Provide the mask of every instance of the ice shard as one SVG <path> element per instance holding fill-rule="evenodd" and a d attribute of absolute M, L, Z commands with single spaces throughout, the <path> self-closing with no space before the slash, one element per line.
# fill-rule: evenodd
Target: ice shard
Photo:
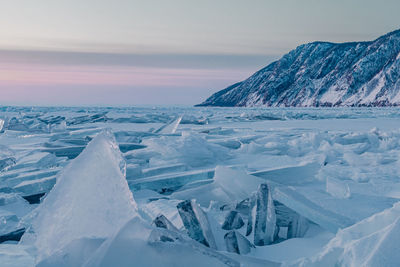
<path fill-rule="evenodd" d="M 248 254 L 253 246 L 250 242 L 250 241 L 238 232 L 233 230 L 225 234 L 224 238 L 226 246 L 227 251 L 230 252 L 240 254 Z"/>
<path fill-rule="evenodd" d="M 106 131 L 99 134 L 89 143 L 85 150 L 64 169 L 57 178 L 57 182 L 44 200 L 31 216 L 32 226 L 24 235 L 22 239 L 23 243 L 36 245 L 38 253 L 37 260 L 41 260 L 61 249 L 75 239 L 84 238 L 106 238 L 110 236 L 131 218 L 137 215 L 137 207 L 126 181 L 124 174 L 125 170 L 125 163 L 111 132 Z"/>
<path fill-rule="evenodd" d="M 5 234 L 1 234 L 0 237 L 0 244 L 7 241 L 20 241 L 21 238 L 25 231 L 25 228 L 22 228 L 15 230 L 11 232 Z"/>
<path fill-rule="evenodd" d="M 16 159 L 12 157 L 6 157 L 8 158 L 0 159 L 0 171 L 2 171 L 6 170 L 12 166 L 16 164 Z"/>
<path fill-rule="evenodd" d="M 176 131 L 182 119 L 182 115 L 174 120 L 164 125 L 155 131 L 155 133 L 166 134 L 174 134 Z"/>
<path fill-rule="evenodd" d="M 254 233 L 254 244 L 258 246 L 262 246 L 270 244 L 273 242 L 276 234 L 276 220 L 275 209 L 270 189 L 268 185 L 264 183 L 260 185 L 256 195 L 256 204 L 253 210 L 253 219 L 254 225 L 253 229 Z"/>
<path fill-rule="evenodd" d="M 203 244 L 208 247 L 216 249 L 217 248 L 215 240 L 206 214 L 196 202 L 195 200 L 185 200 L 187 201 L 180 202 L 177 206 L 180 216 L 187 231 L 189 236 L 193 239 Z"/>
<path fill-rule="evenodd" d="M 158 216 L 153 220 L 153 223 L 156 227 L 161 228 L 167 229 L 171 231 L 176 231 L 176 232 L 180 231 L 162 214 Z"/>
<path fill-rule="evenodd" d="M 244 224 L 244 222 L 242 218 L 238 212 L 236 211 L 230 211 L 225 218 L 225 220 L 222 226 L 222 229 L 227 230 L 240 229 Z"/>
<path fill-rule="evenodd" d="M 0 236 L 5 235 L 18 229 L 18 224 L 19 220 L 17 216 L 13 213 L 3 209 L 0 209 Z"/>

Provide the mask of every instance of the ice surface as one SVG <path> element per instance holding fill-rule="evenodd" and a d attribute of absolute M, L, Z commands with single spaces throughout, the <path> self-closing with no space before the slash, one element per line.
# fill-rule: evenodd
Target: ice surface
<path fill-rule="evenodd" d="M 378 246 L 392 243 L 390 236 L 396 237 L 395 212 L 391 221 L 380 224 L 374 216 L 393 206 L 400 197 L 399 165 L 400 145 L 400 111 L 396 109 L 355 108 L 351 109 L 298 109 L 276 108 L 261 109 L 223 108 L 138 107 L 126 108 L 71 108 L 7 107 L 1 106 L 0 111 L 4 124 L 0 134 L 0 185 L 0 209 L 9 215 L 10 231 L 17 231 L 26 227 L 27 233 L 22 240 L 24 244 L 35 244 L 38 238 L 35 226 L 40 230 L 42 241 L 37 249 L 10 241 L 0 247 L 0 265 L 4 262 L 18 264 L 26 260 L 25 266 L 32 266 L 33 257 L 42 264 L 77 265 L 95 263 L 107 265 L 107 260 L 114 260 L 113 264 L 132 264 L 142 260 L 143 265 L 149 265 L 146 255 L 154 259 L 154 265 L 177 265 L 176 261 L 186 254 L 183 265 L 193 258 L 190 265 L 204 262 L 212 266 L 227 262 L 249 266 L 277 266 L 283 262 L 298 262 L 299 258 L 306 257 L 305 264 L 311 262 L 320 263 L 316 258 L 326 259 L 321 249 L 337 236 L 370 217 L 369 232 L 361 230 L 335 247 L 340 263 L 354 262 L 358 267 L 369 257 L 360 255 L 373 255 L 367 265 L 386 265 L 379 256 L 391 251 L 386 258 L 396 260 L 392 244 L 384 251 Z M 276 215 L 276 229 L 273 242 L 265 246 L 258 246 L 245 255 L 227 251 L 225 236 L 232 229 L 237 233 L 228 235 L 232 249 L 250 227 L 251 233 L 246 238 L 250 243 L 254 242 L 254 226 L 256 219 L 256 194 L 259 184 L 269 183 Z M 177 207 L 180 202 L 194 198 L 206 215 L 218 251 L 207 247 L 189 237 Z M 146 236 L 122 240 L 124 220 L 128 220 L 129 194 L 124 176 L 124 159 L 129 187 L 133 192 L 141 222 L 132 224 L 129 231 L 148 232 Z M 100 148 L 93 148 L 91 141 L 99 133 L 110 127 L 117 137 Z M 68 175 L 67 179 L 48 193 L 55 181 Z M 121 233 L 116 247 L 107 245 L 116 240 L 115 230 Z M 101 219 L 114 214 L 112 226 Z M 28 215 L 35 207 L 42 218 Z M 157 221 L 168 228 L 157 228 L 151 223 Z M 43 252 L 48 249 L 53 251 L 48 258 Z M 143 255 L 133 252 L 136 247 Z M 83 150 L 87 145 L 92 152 Z M 180 124 L 175 120 L 182 117 Z M 92 240 L 106 240 L 97 243 Z"/>
<path fill-rule="evenodd" d="M 48 154 L 43 157 L 37 162 L 37 166 L 42 169 L 52 168 L 54 167 L 58 167 L 59 165 L 59 161 L 55 155 L 53 154 Z"/>
<path fill-rule="evenodd" d="M 229 149 L 216 144 L 213 144 L 207 141 L 202 135 L 191 132 L 183 132 L 181 136 L 163 136 L 155 138 L 154 137 L 143 141 L 142 143 L 148 147 L 144 150 L 153 151 L 157 153 L 152 159 L 154 161 L 159 161 L 163 162 L 167 160 L 170 163 L 182 163 L 190 167 L 215 166 L 216 163 L 221 162 L 229 158 Z"/>
<path fill-rule="evenodd" d="M 253 246 L 245 237 L 238 232 L 233 230 L 225 234 L 224 238 L 225 240 L 227 251 L 230 252 L 240 254 L 248 254 Z"/>
<path fill-rule="evenodd" d="M 0 236 L 2 236 L 9 233 L 14 231 L 18 229 L 18 224 L 19 220 L 17 216 L 14 214 L 6 210 L 0 209 Z"/>
<path fill-rule="evenodd" d="M 207 170 L 200 170 L 184 172 L 178 172 L 159 175 L 137 179 L 129 181 L 129 187 L 134 191 L 146 189 L 156 190 L 160 192 L 166 192 L 175 190 L 190 182 L 207 179 L 211 179 L 214 174 L 214 169 L 209 169 Z"/>
<path fill-rule="evenodd" d="M 33 243 L 38 251 L 38 260 L 44 259 L 61 249 L 75 239 L 87 237 L 105 238 L 109 236 L 131 218 L 137 214 L 137 207 L 129 190 L 123 173 L 125 166 L 116 142 L 110 132 L 104 132 L 95 137 L 83 152 L 63 170 L 57 179 L 57 183 L 41 204 L 32 215 L 32 228 L 23 236 L 23 243 Z"/>
<path fill-rule="evenodd" d="M 19 241 L 21 237 L 25 230 L 23 226 L 20 225 L 20 219 L 28 213 L 33 209 L 28 203 L 28 202 L 18 195 L 14 193 L 0 193 L 0 243 L 12 240 L 13 241 Z"/>
<path fill-rule="evenodd" d="M 313 162 L 315 163 L 310 163 L 300 166 L 293 166 L 276 169 L 261 171 L 254 172 L 252 175 L 270 180 L 279 183 L 287 185 L 296 185 L 308 183 L 313 181 L 315 176 L 320 168 L 320 164 Z"/>
<path fill-rule="evenodd" d="M 46 148 L 41 151 L 46 152 L 48 152 L 53 154 L 58 157 L 68 157 L 69 159 L 73 159 L 77 157 L 83 150 L 86 147 L 84 146 L 70 146 L 68 147 L 62 147 Z"/>
<path fill-rule="evenodd" d="M 183 164 L 173 164 L 169 165 L 161 166 L 156 167 L 143 169 L 142 174 L 143 177 L 148 177 L 152 176 L 159 175 L 172 172 L 182 172 L 187 170 L 187 166 Z"/>
<path fill-rule="evenodd" d="M 326 191 L 333 196 L 339 198 L 349 198 L 351 195 L 350 189 L 347 183 L 333 178 L 329 178 L 329 176 L 326 180 Z"/>
<path fill-rule="evenodd" d="M 11 212 L 21 218 L 28 213 L 33 209 L 33 207 L 29 205 L 29 203 L 16 193 L 0 193 L 0 209 Z"/>
<path fill-rule="evenodd" d="M 28 248 L 11 244 L 0 244 L 0 262 L 2 266 L 13 267 L 31 267 L 35 266 L 35 264 L 34 257 L 27 252 Z"/>
<path fill-rule="evenodd" d="M 24 181 L 17 185 L 13 187 L 13 188 L 23 196 L 27 196 L 34 195 L 42 193 L 46 193 L 48 192 L 52 189 L 56 182 L 56 177 L 45 177 L 47 178 L 35 179 L 37 180 Z"/>
<path fill-rule="evenodd" d="M 61 267 L 82 266 L 88 259 L 100 246 L 106 239 L 100 238 L 92 238 L 84 237 L 72 241 L 67 245 L 60 250 L 56 252 L 52 255 L 36 264 L 37 267 Z"/>
<path fill-rule="evenodd" d="M 400 206 L 397 202 L 393 207 L 382 212 L 374 215 L 348 228 L 339 231 L 336 236 L 323 248 L 321 252 L 313 257 L 291 264 L 294 266 L 377 266 L 398 266 L 400 259 L 400 251 L 398 245 L 398 239 L 400 236 Z"/>
<path fill-rule="evenodd" d="M 13 173 L 14 174 L 7 177 L 8 176 L 3 176 L 4 180 L 4 184 L 8 186 L 8 187 L 12 187 L 16 186 L 21 183 L 27 181 L 31 181 L 39 179 L 47 178 L 55 176 L 59 171 L 61 169 L 52 168 L 54 169 L 36 170 L 32 170 L 28 171 L 24 170 Z"/>
<path fill-rule="evenodd" d="M 344 228 L 352 224 L 351 219 L 331 211 L 327 210 L 311 201 L 291 188 L 279 188 L 274 188 L 273 194 L 273 198 L 282 203 L 291 209 L 296 211 L 301 215 L 314 222 L 320 225 L 324 228 L 334 233 L 340 228 Z"/>

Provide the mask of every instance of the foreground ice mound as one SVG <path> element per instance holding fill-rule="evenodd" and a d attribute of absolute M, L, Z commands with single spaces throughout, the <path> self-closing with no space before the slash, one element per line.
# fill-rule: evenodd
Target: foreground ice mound
<path fill-rule="evenodd" d="M 56 184 L 39 207 L 32 213 L 32 228 L 23 237 L 22 243 L 33 243 L 38 251 L 38 261 L 53 254 L 74 240 L 82 238 L 105 238 L 110 236 L 130 219 L 137 214 L 137 207 L 124 176 L 125 164 L 114 138 L 110 132 L 102 132 L 95 137 L 81 154 L 69 164 L 57 178 Z"/>
<path fill-rule="evenodd" d="M 400 249 L 398 245 L 398 241 L 400 237 L 400 201 L 391 208 L 376 214 L 348 228 L 341 230 L 337 233 L 336 237 L 331 240 L 319 254 L 309 259 L 305 259 L 299 262 L 294 263 L 293 266 L 386 266 L 398 266 L 400 259 Z"/>

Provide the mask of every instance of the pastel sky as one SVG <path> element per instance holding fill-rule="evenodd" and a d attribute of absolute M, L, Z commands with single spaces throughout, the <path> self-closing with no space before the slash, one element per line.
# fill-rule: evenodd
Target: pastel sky
<path fill-rule="evenodd" d="M 0 9 L 0 104 L 35 105 L 165 105 L 173 104 L 192 105 L 200 102 L 214 92 L 243 79 L 302 43 L 318 40 L 337 42 L 371 40 L 400 27 L 400 0 L 394 0 L 235 0 L 64 0 L 16 0 L 2 2 Z"/>

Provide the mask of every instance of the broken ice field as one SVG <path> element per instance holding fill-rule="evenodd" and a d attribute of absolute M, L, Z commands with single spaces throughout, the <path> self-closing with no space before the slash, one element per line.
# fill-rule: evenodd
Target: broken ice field
<path fill-rule="evenodd" d="M 307 108 L 202 108 L 180 107 L 82 108 L 0 107 L 0 266 L 377 266 L 398 266 L 400 259 L 399 241 L 400 235 L 400 110 L 392 108 L 335 108 L 329 109 Z"/>

